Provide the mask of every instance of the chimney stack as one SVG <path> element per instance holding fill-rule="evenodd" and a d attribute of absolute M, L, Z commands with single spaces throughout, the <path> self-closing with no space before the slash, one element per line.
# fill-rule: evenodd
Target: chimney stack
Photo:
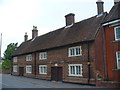
<path fill-rule="evenodd" d="M 38 35 L 38 33 L 37 26 L 33 26 L 32 35 L 32 39 L 36 38 Z"/>
<path fill-rule="evenodd" d="M 75 14 L 71 13 L 69 14 L 68 14 L 65 16 L 66 20 L 66 26 L 70 25 L 75 23 L 75 19 L 74 18 Z"/>
<path fill-rule="evenodd" d="M 119 3 L 120 1 L 120 0 L 114 0 L 114 5 Z"/>
<path fill-rule="evenodd" d="M 104 7 L 103 6 L 104 2 L 102 0 L 98 0 L 96 3 L 97 5 L 97 9 L 98 15 L 104 12 Z"/>
<path fill-rule="evenodd" d="M 28 39 L 27 31 L 24 36 L 24 41 L 26 42 Z"/>

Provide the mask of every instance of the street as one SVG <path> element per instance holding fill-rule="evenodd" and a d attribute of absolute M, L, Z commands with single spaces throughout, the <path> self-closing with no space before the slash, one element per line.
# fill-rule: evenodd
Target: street
<path fill-rule="evenodd" d="M 2 77 L 2 82 L 0 82 L 1 85 L 2 83 L 2 88 L 99 88 L 95 86 L 82 85 L 78 84 L 67 83 L 61 82 L 50 81 L 37 79 L 27 78 L 25 77 L 13 76 L 9 74 L 3 74 Z M 101 86 L 100 88 L 102 88 Z"/>

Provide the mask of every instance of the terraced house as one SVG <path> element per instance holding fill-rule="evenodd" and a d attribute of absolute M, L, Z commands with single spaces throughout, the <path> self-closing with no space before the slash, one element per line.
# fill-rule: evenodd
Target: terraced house
<path fill-rule="evenodd" d="M 71 13 L 65 16 L 66 24 L 67 25 L 54 31 L 48 33 L 41 36 L 38 36 L 38 31 L 36 26 L 33 26 L 32 35 L 32 39 L 28 40 L 28 36 L 29 35 L 25 34 L 24 39 L 24 41 L 17 49 L 12 55 L 13 59 L 13 69 L 12 73 L 13 75 L 17 75 L 35 78 L 51 80 L 60 81 L 70 82 L 90 84 L 96 84 L 97 76 L 99 74 L 101 74 L 103 80 L 105 77 L 105 70 L 106 66 L 104 61 L 106 53 L 104 53 L 104 47 L 105 49 L 103 30 L 102 23 L 106 20 L 107 20 L 106 17 L 110 18 L 108 14 L 103 10 L 103 1 L 99 0 L 97 2 L 98 11 L 98 15 L 96 15 L 87 19 L 83 20 L 79 22 L 75 22 L 75 17 L 74 19 L 75 14 Z M 106 26 L 106 22 L 104 25 L 103 23 L 104 28 Z M 116 4 L 113 8 L 117 6 Z M 102 65 L 104 66 L 100 66 L 100 64 Z M 119 62 L 119 57 L 118 60 Z"/>

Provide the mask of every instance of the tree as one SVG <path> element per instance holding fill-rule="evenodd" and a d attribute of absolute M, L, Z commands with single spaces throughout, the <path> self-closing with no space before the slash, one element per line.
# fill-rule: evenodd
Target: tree
<path fill-rule="evenodd" d="M 10 69 L 12 64 L 12 61 L 10 60 L 4 60 L 4 62 L 2 64 L 2 68 L 5 69 Z"/>
<path fill-rule="evenodd" d="M 13 58 L 11 56 L 12 54 L 17 48 L 18 43 L 10 43 L 7 47 L 7 48 L 4 53 L 4 60 L 11 60 Z"/>

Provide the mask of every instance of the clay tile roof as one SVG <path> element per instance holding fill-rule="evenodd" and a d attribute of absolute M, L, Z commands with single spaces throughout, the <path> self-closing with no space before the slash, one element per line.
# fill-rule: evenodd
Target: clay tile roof
<path fill-rule="evenodd" d="M 120 19 L 120 1 L 118 4 L 114 5 L 107 16 L 103 22 L 104 23 L 105 23 L 118 19 Z"/>
<path fill-rule="evenodd" d="M 12 56 L 13 56 L 29 53 L 37 51 L 44 50 L 56 47 L 58 47 L 71 44 L 80 42 L 93 40 L 95 39 L 95 35 L 97 31 L 97 30 L 101 23 L 103 19 L 106 14 L 105 12 L 103 15 L 98 17 L 99 16 L 95 16 L 82 21 L 78 22 L 74 24 L 69 27 L 63 27 L 54 31 L 48 33 L 41 36 L 35 38 L 35 40 L 32 40 L 32 39 L 22 43 L 18 48 L 13 54 Z"/>

